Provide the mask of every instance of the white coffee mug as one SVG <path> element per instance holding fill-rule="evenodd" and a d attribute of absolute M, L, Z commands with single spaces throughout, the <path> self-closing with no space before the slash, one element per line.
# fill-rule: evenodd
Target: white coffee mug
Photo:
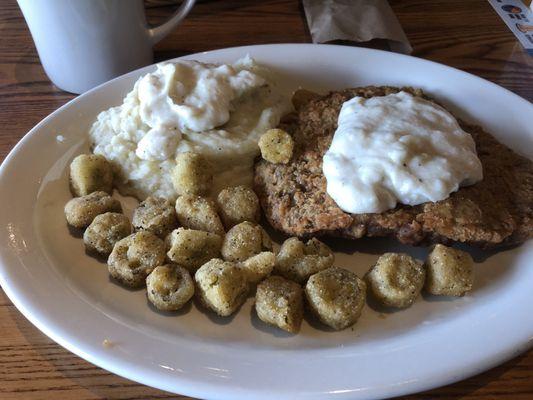
<path fill-rule="evenodd" d="M 72 93 L 82 93 L 114 77 L 149 64 L 153 62 L 153 45 L 163 38 L 180 23 L 193 7 L 195 0 L 184 0 L 181 6 L 167 22 L 155 28 L 150 28 L 146 20 L 143 0 L 17 0 L 23 13 L 32 35 L 42 64 L 50 80 L 59 88 Z"/>

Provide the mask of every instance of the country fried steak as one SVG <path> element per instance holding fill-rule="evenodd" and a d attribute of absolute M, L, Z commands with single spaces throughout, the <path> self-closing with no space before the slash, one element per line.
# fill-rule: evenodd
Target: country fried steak
<path fill-rule="evenodd" d="M 528 159 L 518 155 L 495 139 L 480 127 L 459 121 L 462 128 L 471 134 L 475 141 L 478 155 L 483 165 L 484 179 L 474 185 L 461 188 L 445 200 L 413 206 L 399 205 L 394 209 L 378 214 L 349 214 L 342 211 L 326 192 L 326 180 L 322 172 L 322 157 L 329 147 L 337 126 L 337 120 L 342 104 L 355 96 L 371 97 L 388 95 L 403 90 L 417 96 L 427 97 L 421 91 L 410 88 L 378 87 L 371 86 L 334 92 L 324 96 L 309 96 L 279 127 L 292 134 L 295 144 L 293 158 L 289 164 L 273 164 L 263 160 L 258 161 L 255 168 L 255 188 L 267 218 L 274 228 L 295 236 L 326 235 L 360 238 L 364 236 L 393 236 L 402 243 L 414 245 L 439 242 L 462 242 L 486 248 L 520 243 L 533 236 L 533 163 Z"/>

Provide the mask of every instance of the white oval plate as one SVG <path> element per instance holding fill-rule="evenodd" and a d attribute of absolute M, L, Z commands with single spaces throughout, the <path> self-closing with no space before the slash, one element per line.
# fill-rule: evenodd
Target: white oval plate
<path fill-rule="evenodd" d="M 502 252 L 486 254 L 472 251 L 477 261 L 475 287 L 470 295 L 452 300 L 421 297 L 410 309 L 393 313 L 378 312 L 367 305 L 359 322 L 353 328 L 338 332 L 327 331 L 312 321 L 304 322 L 300 335 L 292 336 L 264 325 L 253 315 L 251 298 L 234 318 L 216 318 L 193 305 L 178 314 L 156 313 L 149 307 L 143 291 L 128 291 L 109 281 L 105 265 L 85 255 L 82 240 L 69 234 L 61 208 L 69 198 L 66 169 L 71 158 L 85 150 L 87 130 L 99 111 L 118 104 L 139 76 L 154 68 L 147 67 L 115 79 L 71 101 L 41 122 L 19 142 L 4 162 L 0 174 L 0 282 L 10 299 L 33 324 L 61 345 L 94 364 L 125 377 L 163 390 L 205 398 L 247 399 L 296 398 L 381 398 L 419 391 L 454 382 L 487 369 L 529 348 L 533 335 L 533 313 L 525 306 L 533 303 L 532 242 Z M 279 71 L 287 92 L 301 86 L 320 91 L 371 84 L 410 85 L 422 88 L 468 120 L 479 123 L 503 142 L 531 158 L 533 150 L 532 104 L 502 88 L 469 74 L 431 62 L 392 53 L 357 48 L 311 45 L 268 45 L 219 50 L 186 57 L 209 62 L 231 62 L 247 54 Z M 403 250 L 424 259 L 428 249 L 400 246 L 389 240 L 365 240 L 337 243 L 337 264 L 363 274 L 383 251 Z M 56 135 L 64 135 L 65 141 L 57 141 Z M 106 338 L 112 346 L 102 346 Z"/>

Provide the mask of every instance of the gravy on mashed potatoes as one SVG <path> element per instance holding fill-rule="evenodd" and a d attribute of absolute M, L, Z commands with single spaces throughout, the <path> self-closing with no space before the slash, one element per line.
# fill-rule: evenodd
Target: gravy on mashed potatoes
<path fill-rule="evenodd" d="M 178 153 L 189 151 L 205 155 L 216 167 L 213 185 L 214 194 L 229 185 L 251 184 L 253 159 L 259 153 L 258 140 L 263 132 L 278 125 L 281 116 L 290 110 L 289 101 L 278 92 L 270 77 L 271 71 L 258 65 L 253 59 L 246 57 L 232 64 L 214 65 L 191 61 L 158 64 L 156 70 L 139 78 L 120 106 L 111 108 L 99 114 L 90 131 L 93 153 L 102 155 L 112 162 L 116 178 L 115 184 L 123 194 L 132 195 L 142 200 L 150 195 L 174 199 L 177 195 L 170 178 L 170 173 L 176 164 L 175 158 Z"/>

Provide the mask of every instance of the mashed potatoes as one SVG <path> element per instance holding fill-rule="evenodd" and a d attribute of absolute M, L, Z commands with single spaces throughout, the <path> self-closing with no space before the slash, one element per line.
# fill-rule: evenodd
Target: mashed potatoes
<path fill-rule="evenodd" d="M 175 155 L 181 152 L 190 151 L 203 154 L 216 165 L 213 188 L 214 195 L 223 187 L 251 183 L 253 158 L 259 153 L 258 144 L 259 137 L 267 130 L 276 126 L 283 114 L 289 111 L 289 102 L 276 89 L 272 82 L 270 71 L 257 65 L 251 58 L 246 57 L 231 65 L 219 65 L 205 64 L 193 61 L 180 61 L 176 63 L 160 63 L 154 72 L 145 75 L 136 82 L 133 89 L 125 98 L 121 106 L 111 108 L 99 114 L 90 131 L 93 153 L 102 155 L 112 162 L 117 179 L 115 183 L 122 193 L 132 195 L 142 200 L 150 195 L 173 199 L 177 196 L 170 178 L 170 173 L 176 164 Z"/>

